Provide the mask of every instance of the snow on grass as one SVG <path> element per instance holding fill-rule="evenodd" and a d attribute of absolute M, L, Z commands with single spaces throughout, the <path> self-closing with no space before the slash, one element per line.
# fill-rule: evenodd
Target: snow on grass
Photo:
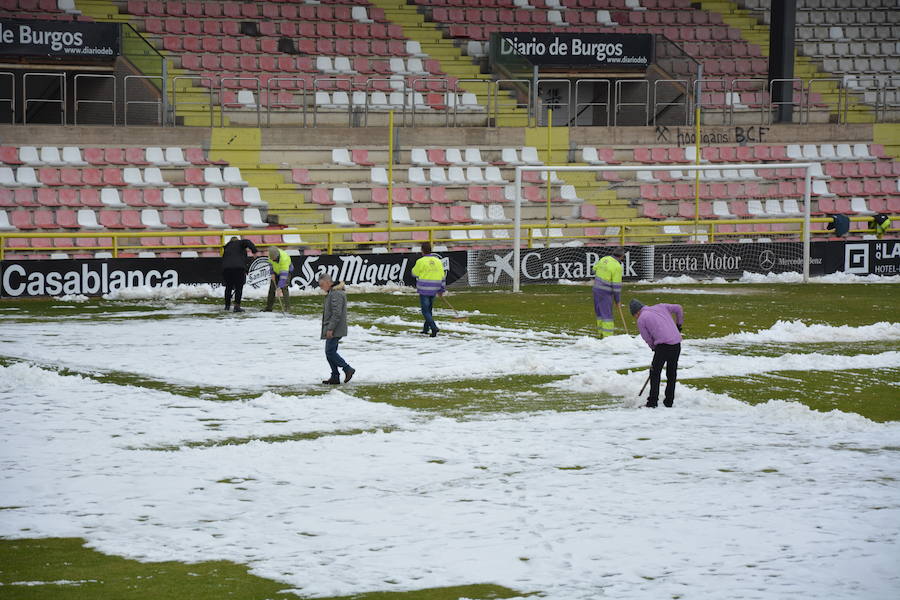
<path fill-rule="evenodd" d="M 283 581 L 310 596 L 344 595 L 385 589 L 402 590 L 490 582 L 560 600 L 686 596 L 742 598 L 821 597 L 839 598 L 890 597 L 900 588 L 896 559 L 900 469 L 895 458 L 900 424 L 876 424 L 855 415 L 815 412 L 784 401 L 756 407 L 687 389 L 678 410 L 606 410 L 499 415 L 458 420 L 353 399 L 351 388 L 314 398 L 269 395 L 218 405 L 155 391 L 103 383 L 19 364 L 0 368 L 0 395 L 5 417 L 0 439 L 4 448 L 0 505 L 22 507 L 3 511 L 0 532 L 3 537 L 80 536 L 100 551 L 145 560 L 230 560 L 251 565 L 255 574 Z M 274 443 L 256 442 L 159 452 L 144 449 L 206 434 L 213 437 L 365 424 L 395 430 Z M 633 376 L 612 375 L 608 386 L 633 389 Z M 204 431 L 208 416 L 221 425 L 217 431 Z"/>
<path fill-rule="evenodd" d="M 223 402 L 56 372 L 27 362 L 0 366 L 0 507 L 0 532 L 3 537 L 82 537 L 100 551 L 143 560 L 232 560 L 314 597 L 492 582 L 553 600 L 667 597 L 774 599 L 787 597 L 888 598 L 899 594 L 900 423 L 875 423 L 854 413 L 813 411 L 799 403 L 773 400 L 752 406 L 731 397 L 679 384 L 675 409 L 636 410 L 650 352 L 638 336 L 616 335 L 602 340 L 575 334 L 442 321 L 438 340 L 396 330 L 418 330 L 420 321 L 394 315 L 352 328 L 340 347 L 362 383 L 435 382 L 482 378 L 532 374 L 563 375 L 547 388 L 620 401 L 598 410 L 469 414 L 460 419 L 359 399 L 352 384 L 324 392 L 317 382 L 327 374 L 318 314 L 285 317 L 277 313 L 221 314 L 217 306 L 157 299 L 144 309 L 3 323 L 3 355 L 84 372 L 120 371 L 187 386 L 221 387 L 239 400 Z M 793 322 L 722 337 L 685 340 L 681 378 L 797 370 L 900 367 L 900 351 L 854 356 L 788 352 L 778 357 L 728 356 L 721 348 L 735 344 L 900 340 L 900 324 L 887 322 L 855 327 Z"/>

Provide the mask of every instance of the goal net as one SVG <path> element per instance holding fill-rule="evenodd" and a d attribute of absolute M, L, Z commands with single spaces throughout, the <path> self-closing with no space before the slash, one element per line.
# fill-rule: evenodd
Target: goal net
<path fill-rule="evenodd" d="M 744 273 L 799 273 L 808 281 L 810 260 L 810 204 L 814 163 L 784 163 L 746 164 L 722 163 L 693 165 L 663 164 L 592 166 L 517 166 L 515 174 L 513 248 L 470 251 L 468 259 L 469 285 L 511 286 L 517 292 L 523 283 L 589 279 L 594 262 L 618 246 L 626 247 L 625 278 L 635 280 L 685 276 L 701 279 L 741 277 Z M 528 172 L 537 172 L 539 181 L 563 182 L 569 172 L 588 172 L 604 186 L 612 179 L 603 174 L 615 172 L 627 199 L 623 202 L 635 211 L 637 218 L 603 218 L 603 206 L 597 206 L 598 220 L 551 218 L 549 206 L 560 200 L 558 191 L 549 190 L 547 220 L 523 219 L 523 207 L 535 205 L 535 191 L 527 186 L 543 188 Z M 787 172 L 784 185 L 773 173 Z M 689 186 L 693 199 L 685 200 L 685 186 Z M 585 215 L 584 209 L 571 211 L 570 215 Z M 694 197 L 693 190 L 702 190 L 701 199 Z"/>

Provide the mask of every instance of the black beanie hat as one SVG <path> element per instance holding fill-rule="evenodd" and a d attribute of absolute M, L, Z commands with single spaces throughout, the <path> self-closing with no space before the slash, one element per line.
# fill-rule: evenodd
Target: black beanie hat
<path fill-rule="evenodd" d="M 632 315 L 636 315 L 644 306 L 641 302 L 635 299 L 632 299 L 629 304 L 629 309 Z"/>

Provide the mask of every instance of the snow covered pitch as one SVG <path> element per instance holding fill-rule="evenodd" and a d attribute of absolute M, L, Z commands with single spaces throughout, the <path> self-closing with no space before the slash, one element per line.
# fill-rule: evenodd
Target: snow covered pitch
<path fill-rule="evenodd" d="M 306 598 L 489 583 L 552 600 L 593 600 L 599 598 L 882 599 L 900 597 L 900 414 L 880 423 L 848 411 L 821 412 L 787 398 L 747 404 L 736 391 L 743 377 L 785 380 L 784 372 L 807 373 L 817 381 L 856 372 L 862 396 L 870 379 L 900 398 L 900 322 L 856 315 L 849 325 L 838 305 L 851 286 L 834 285 L 817 310 L 835 309 L 831 321 L 779 320 L 758 310 L 730 328 L 705 326 L 716 310 L 760 292 L 738 285 L 683 288 L 665 283 L 626 288 L 625 297 L 681 302 L 686 308 L 686 333 L 675 409 L 637 409 L 650 352 L 633 331 L 600 341 L 575 328 L 549 327 L 516 315 L 516 302 L 545 300 L 554 311 L 554 292 L 494 293 L 510 314 L 497 316 L 465 291 L 451 300 L 470 315 L 469 323 L 453 323 L 447 310 L 437 312 L 441 335 L 434 339 L 411 334 L 421 326 L 412 293 L 350 293 L 351 330 L 340 351 L 358 373 L 351 384 L 326 390 L 318 295 L 295 298 L 293 316 L 269 313 L 224 314 L 212 300 L 194 297 L 0 304 L 0 445 L 0 538 L 81 537 L 101 552 L 148 561 L 232 560 Z M 554 286 L 584 297 L 589 312 L 588 288 Z M 774 293 L 771 311 L 787 310 Z"/>

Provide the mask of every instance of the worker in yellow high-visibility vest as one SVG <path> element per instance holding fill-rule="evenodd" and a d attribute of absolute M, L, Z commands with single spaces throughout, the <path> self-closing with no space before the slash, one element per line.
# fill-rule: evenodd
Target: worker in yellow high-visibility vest
<path fill-rule="evenodd" d="M 275 303 L 276 291 L 283 299 L 283 310 L 290 311 L 290 295 L 289 291 L 290 283 L 290 279 L 293 269 L 291 256 L 286 252 L 273 246 L 269 248 L 268 253 L 269 263 L 271 271 L 270 276 L 270 281 L 265 312 L 271 312 Z"/>
<path fill-rule="evenodd" d="M 613 303 L 621 306 L 621 293 L 625 252 L 623 248 L 618 247 L 613 250 L 612 254 L 601 258 L 592 266 L 595 277 L 593 287 L 593 297 L 598 335 L 601 339 L 614 333 Z"/>
<path fill-rule="evenodd" d="M 422 333 L 428 334 L 432 337 L 436 337 L 439 330 L 433 319 L 433 305 L 435 297 L 443 294 L 445 290 L 445 281 L 446 274 L 440 257 L 432 253 L 432 245 L 426 241 L 422 243 L 422 256 L 416 262 L 412 270 L 412 274 L 417 280 L 417 291 L 420 297 L 420 306 L 424 321 Z"/>

